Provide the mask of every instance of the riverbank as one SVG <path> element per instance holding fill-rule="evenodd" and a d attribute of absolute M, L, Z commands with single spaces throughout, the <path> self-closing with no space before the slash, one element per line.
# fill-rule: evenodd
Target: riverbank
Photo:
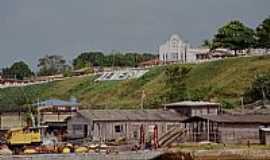
<path fill-rule="evenodd" d="M 101 153 L 97 153 L 77 154 L 44 154 L 24 155 L 16 155 L 4 156 L 0 156 L 0 160 L 12 160 L 16 159 L 25 160 L 48 160 L 46 159 L 53 160 L 146 160 L 151 159 L 160 155 L 164 153 L 164 152 L 160 150 L 150 151 L 149 150 L 145 150 L 146 151 L 133 151 L 114 153 L 109 154 Z"/>
<path fill-rule="evenodd" d="M 264 145 L 228 145 L 211 143 L 207 144 L 201 144 L 195 143 L 197 144 L 182 144 L 168 150 L 168 152 L 175 153 L 188 153 L 193 159 L 194 160 L 270 160 L 270 146 Z"/>
<path fill-rule="evenodd" d="M 256 145 L 249 145 L 251 146 L 243 145 L 233 145 L 211 144 L 182 144 L 182 145 L 167 149 L 159 150 L 128 151 L 108 154 L 104 153 L 97 153 L 75 154 L 42 154 L 24 155 L 20 155 L 0 156 L 0 160 L 12 160 L 16 159 L 25 160 L 44 160 L 48 159 L 53 160 L 104 160 L 270 160 L 270 146 Z M 186 157 L 185 159 L 182 157 Z"/>
<path fill-rule="evenodd" d="M 152 159 L 153 160 L 270 160 L 270 151 L 268 150 L 252 150 L 236 149 L 233 149 L 229 150 L 210 150 L 212 151 L 206 150 L 198 150 L 194 152 L 183 151 L 173 152 L 168 152 L 162 155 L 160 155 Z"/>

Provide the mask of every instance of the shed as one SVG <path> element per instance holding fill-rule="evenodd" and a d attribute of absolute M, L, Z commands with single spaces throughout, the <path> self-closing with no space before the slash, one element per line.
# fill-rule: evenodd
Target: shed
<path fill-rule="evenodd" d="M 261 127 L 260 130 L 260 144 L 269 145 L 270 143 L 270 128 Z"/>
<path fill-rule="evenodd" d="M 185 120 L 185 127 L 188 128 L 189 140 L 197 142 L 207 140 L 215 142 L 226 143 L 259 143 L 259 128 L 263 126 L 264 127 L 268 127 L 270 124 L 270 115 L 254 115 L 256 114 L 248 115 L 234 115 L 224 114 L 222 115 L 205 115 L 192 117 Z"/>
<path fill-rule="evenodd" d="M 32 105 L 35 106 L 36 106 L 38 111 L 39 111 L 40 116 L 38 119 L 41 124 L 44 125 L 48 126 L 47 131 L 50 132 L 56 131 L 62 134 L 65 132 L 66 132 L 67 125 L 66 124 L 66 119 L 70 117 L 76 113 L 78 109 L 79 104 L 80 105 L 75 99 L 67 101 L 58 99 L 51 99 L 36 103 Z"/>
<path fill-rule="evenodd" d="M 1 105 L 0 108 L 0 129 L 3 130 L 8 130 L 12 128 L 24 127 L 27 126 L 26 118 L 27 108 L 22 106 L 17 106 L 5 105 Z"/>

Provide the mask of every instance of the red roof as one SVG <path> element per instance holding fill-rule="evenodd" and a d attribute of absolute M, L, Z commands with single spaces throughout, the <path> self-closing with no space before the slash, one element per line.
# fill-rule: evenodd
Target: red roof
<path fill-rule="evenodd" d="M 161 64 L 160 60 L 157 58 L 156 59 L 152 59 L 147 61 L 142 62 L 138 65 L 143 66 L 157 65 Z"/>
<path fill-rule="evenodd" d="M 0 79 L 0 83 L 2 84 L 7 83 L 26 83 L 30 81 L 27 81 L 21 80 L 9 79 Z"/>

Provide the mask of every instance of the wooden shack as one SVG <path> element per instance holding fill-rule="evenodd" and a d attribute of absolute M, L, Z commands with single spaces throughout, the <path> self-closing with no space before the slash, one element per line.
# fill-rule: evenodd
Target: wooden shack
<path fill-rule="evenodd" d="M 27 126 L 27 117 L 28 116 L 26 116 L 28 109 L 22 106 L 4 105 L 0 105 L 0 130 L 8 130 L 12 128 L 18 128 Z"/>
<path fill-rule="evenodd" d="M 152 136 L 155 129 L 159 132 L 156 133 L 160 136 L 162 135 L 172 128 L 175 127 L 183 128 L 184 127 L 182 122 L 186 117 L 178 113 L 173 111 L 159 110 L 81 110 L 74 116 L 67 120 L 67 126 L 69 138 L 81 138 L 90 137 L 94 141 L 100 140 L 105 141 L 111 141 L 119 139 L 124 139 L 130 141 L 139 141 L 141 137 L 142 131 L 145 135 L 145 140 Z"/>
<path fill-rule="evenodd" d="M 176 111 L 189 117 L 195 116 L 206 115 L 216 115 L 218 114 L 220 110 L 221 104 L 212 102 L 198 101 L 180 101 L 182 102 L 178 102 L 166 104 L 162 105 L 167 109 L 172 109 Z"/>
<path fill-rule="evenodd" d="M 259 133 L 260 137 L 260 144 L 269 145 L 270 145 L 270 128 L 261 127 L 260 130 L 260 135 Z"/>
<path fill-rule="evenodd" d="M 12 128 L 16 128 L 25 127 L 27 125 L 26 120 L 25 112 L 18 111 L 15 111 L 11 112 L 0 112 L 0 129 L 3 130 L 8 130 Z"/>
<path fill-rule="evenodd" d="M 0 143 L 5 142 L 5 136 L 7 132 L 11 129 L 16 128 L 26 127 L 27 125 L 27 118 L 26 113 L 27 115 L 25 108 L 17 106 L 0 105 Z"/>
<path fill-rule="evenodd" d="M 75 100 L 71 101 L 67 101 L 56 99 L 51 99 L 47 100 L 33 105 L 37 107 L 39 115 L 38 116 L 38 120 L 42 126 L 43 125 L 48 126 L 47 131 L 50 132 L 55 132 L 53 131 L 60 132 L 66 132 L 67 125 L 66 124 L 66 119 L 70 117 L 77 112 L 79 104 Z"/>
<path fill-rule="evenodd" d="M 195 142 L 205 141 L 209 141 L 228 144 L 239 143 L 260 143 L 259 132 L 260 127 L 268 127 L 270 124 L 270 115 L 230 115 L 224 114 L 222 115 L 204 115 L 192 117 L 185 120 L 185 126 L 188 130 L 189 140 Z"/>

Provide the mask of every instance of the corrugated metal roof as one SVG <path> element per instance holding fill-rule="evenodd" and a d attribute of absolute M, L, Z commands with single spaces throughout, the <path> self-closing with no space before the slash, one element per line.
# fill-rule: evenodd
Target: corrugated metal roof
<path fill-rule="evenodd" d="M 67 101 L 56 99 L 48 99 L 50 100 L 43 101 L 38 104 L 39 103 L 34 104 L 34 106 L 76 106 L 80 104 L 74 101 Z"/>
<path fill-rule="evenodd" d="M 162 110 L 157 110 L 151 109 L 153 110 L 81 110 L 77 112 L 87 119 L 94 121 L 181 121 L 187 118 L 184 116 L 174 111 Z"/>
<path fill-rule="evenodd" d="M 261 123 L 263 124 L 270 123 L 270 115 L 259 115 L 255 114 L 251 115 L 234 115 L 224 114 L 222 115 L 204 115 L 192 117 L 185 120 L 185 122 L 190 122 L 200 120 L 208 120 L 221 123 Z"/>
<path fill-rule="evenodd" d="M 209 102 L 201 101 L 183 101 L 179 102 L 172 103 L 166 104 L 164 104 L 164 106 L 169 107 L 175 107 L 190 106 L 194 107 L 199 106 L 220 106 L 220 103 Z"/>

